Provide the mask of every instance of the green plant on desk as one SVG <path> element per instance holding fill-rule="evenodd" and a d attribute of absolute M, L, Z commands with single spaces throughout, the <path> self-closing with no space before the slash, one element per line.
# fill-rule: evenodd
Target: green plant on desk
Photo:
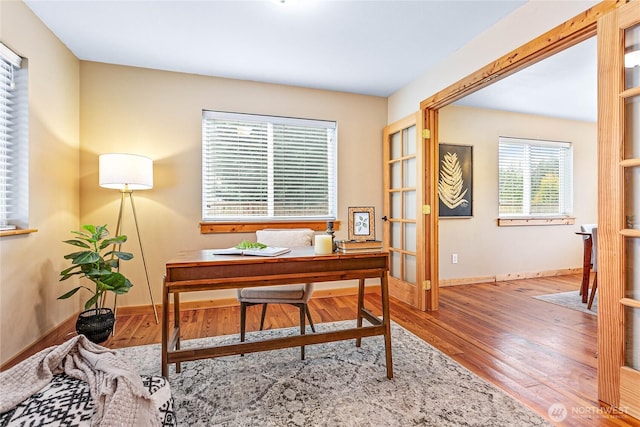
<path fill-rule="evenodd" d="M 257 242 L 252 242 L 248 240 L 243 240 L 240 244 L 236 245 L 235 248 L 240 249 L 263 249 L 267 247 L 265 244 Z"/>

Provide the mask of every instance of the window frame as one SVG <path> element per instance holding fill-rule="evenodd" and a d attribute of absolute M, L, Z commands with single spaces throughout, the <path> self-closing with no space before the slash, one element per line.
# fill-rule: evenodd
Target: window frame
<path fill-rule="evenodd" d="M 575 218 L 573 215 L 574 193 L 573 188 L 574 172 L 573 163 L 573 143 L 562 141 L 500 136 L 498 140 L 498 226 L 546 225 L 570 225 L 575 223 Z M 518 144 L 528 148 L 533 147 L 550 147 L 565 148 L 568 150 L 564 160 L 564 164 L 558 166 L 558 174 L 560 175 L 563 168 L 567 169 L 562 180 L 564 191 L 559 193 L 559 206 L 565 206 L 565 212 L 543 213 L 539 214 L 531 213 L 530 204 L 523 202 L 523 206 L 529 206 L 529 211 L 521 214 L 500 214 L 502 189 L 501 184 L 501 146 L 503 143 L 514 144 Z M 525 176 L 531 174 L 531 164 L 529 163 L 525 172 Z M 526 196 L 527 192 L 526 187 L 523 191 Z"/>
<path fill-rule="evenodd" d="M 3 95 L 0 101 L 0 108 L 6 108 L 4 116 L 10 119 L 5 123 L 7 131 L 0 136 L 0 151 L 5 152 L 7 160 L 2 168 L 4 172 L 0 173 L 0 197 L 7 199 L 7 213 L 0 211 L 0 223 L 15 227 L 0 230 L 0 236 L 10 236 L 31 233 L 38 230 L 28 228 L 29 219 L 28 182 L 29 171 L 28 166 L 28 69 L 27 60 L 21 57 L 0 41 L 0 59 L 2 63 L 3 85 L 0 89 Z M 7 195 L 10 187 L 12 195 Z"/>
<path fill-rule="evenodd" d="M 337 150 L 338 126 L 336 121 L 241 113 L 207 110 L 202 110 L 202 176 L 201 209 L 202 219 L 200 223 L 201 233 L 236 232 L 249 232 L 267 227 L 278 228 L 307 227 L 317 231 L 326 230 L 328 221 L 334 222 L 334 230 L 339 229 L 339 223 L 336 219 L 337 211 Z M 269 211 L 266 215 L 260 216 L 207 216 L 207 204 L 206 184 L 209 177 L 207 169 L 207 145 L 213 143 L 207 134 L 208 126 L 211 126 L 213 120 L 235 120 L 260 124 L 268 124 L 269 128 L 280 125 L 307 127 L 330 130 L 330 139 L 327 143 L 326 162 L 328 178 L 323 182 L 328 193 L 327 208 L 326 214 L 318 214 L 303 216 L 277 216 L 277 212 Z M 273 186 L 273 157 L 269 157 L 268 164 L 269 176 L 264 181 L 266 185 Z M 272 205 L 273 187 L 270 187 L 268 192 L 270 199 L 268 205 Z M 267 137 L 269 145 L 273 143 L 270 132 Z"/>

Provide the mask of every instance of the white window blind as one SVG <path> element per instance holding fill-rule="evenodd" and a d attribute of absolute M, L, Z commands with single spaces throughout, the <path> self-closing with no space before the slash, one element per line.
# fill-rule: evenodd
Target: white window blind
<path fill-rule="evenodd" d="M 337 202 L 336 186 L 337 180 L 337 141 L 336 122 L 234 113 L 204 111 L 202 126 L 203 131 L 202 172 L 202 215 L 204 221 L 234 221 L 335 219 Z"/>
<path fill-rule="evenodd" d="M 26 98 L 24 84 L 26 79 L 21 79 L 20 69 L 21 65 L 21 58 L 0 42 L 0 230 L 14 229 L 19 221 L 20 208 L 19 203 L 20 178 L 19 173 L 20 169 L 18 163 L 21 157 L 21 149 L 19 145 L 26 131 L 23 125 L 25 119 L 20 117 L 26 112 L 22 104 Z"/>
<path fill-rule="evenodd" d="M 571 143 L 562 142 L 500 137 L 499 142 L 499 217 L 536 216 L 566 216 L 572 213 L 573 190 L 572 185 L 573 178 L 572 149 Z"/>

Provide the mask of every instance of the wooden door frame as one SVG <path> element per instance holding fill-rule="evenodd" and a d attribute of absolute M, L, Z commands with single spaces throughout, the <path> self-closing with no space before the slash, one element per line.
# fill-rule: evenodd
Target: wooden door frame
<path fill-rule="evenodd" d="M 621 9 L 604 17 L 598 29 L 598 53 L 607 60 L 599 59 L 598 70 L 599 125 L 598 130 L 598 171 L 602 174 L 598 181 L 598 290 L 599 294 L 598 331 L 598 389 L 599 399 L 616 407 L 623 408 L 635 417 L 640 417 L 640 399 L 637 392 L 637 385 L 640 381 L 640 372 L 625 366 L 624 352 L 620 351 L 625 345 L 625 322 L 625 307 L 622 303 L 625 299 L 625 275 L 624 236 L 638 238 L 637 230 L 628 230 L 625 221 L 624 197 L 625 163 L 627 167 L 638 167 L 623 160 L 625 137 L 624 133 L 625 121 L 624 113 L 626 100 L 633 96 L 638 96 L 638 88 L 625 90 L 625 79 L 620 70 L 624 69 L 623 58 L 619 51 L 624 49 L 624 36 L 622 30 L 637 24 L 640 2 L 635 1 Z M 610 46 L 619 47 L 612 50 Z"/>
<path fill-rule="evenodd" d="M 429 144 L 424 148 L 427 155 L 425 166 L 432 172 L 425 177 L 433 183 L 437 182 L 437 159 L 438 137 L 438 113 L 440 109 L 474 92 L 583 41 L 598 35 L 598 20 L 627 2 L 623 0 L 606 0 L 596 5 L 520 47 L 424 100 L 420 104 L 423 128 L 430 131 Z M 428 218 L 425 230 L 431 233 L 430 263 L 432 271 L 430 276 L 435 279 L 427 296 L 427 309 L 436 310 L 439 304 L 438 291 L 439 287 L 437 271 L 439 263 L 438 242 L 438 230 L 437 187 L 427 182 L 425 186 L 425 198 L 432 201 L 432 213 Z M 599 376 L 599 400 L 607 404 L 616 406 L 620 399 L 608 388 L 602 389 L 603 375 L 608 375 L 612 373 L 609 368 Z"/>

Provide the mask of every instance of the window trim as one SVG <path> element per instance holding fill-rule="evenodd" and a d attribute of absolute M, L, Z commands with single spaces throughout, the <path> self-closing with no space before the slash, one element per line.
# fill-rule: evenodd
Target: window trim
<path fill-rule="evenodd" d="M 267 227 L 276 228 L 307 227 L 319 231 L 326 230 L 327 221 L 334 221 L 334 229 L 338 229 L 337 221 L 338 197 L 338 164 L 337 153 L 338 123 L 334 120 L 312 119 L 261 114 L 241 113 L 210 110 L 202 110 L 202 124 L 203 138 L 202 147 L 203 153 L 202 183 L 204 187 L 205 170 L 204 166 L 205 158 L 205 120 L 217 119 L 226 120 L 251 121 L 280 125 L 286 125 L 330 129 L 333 133 L 332 140 L 327 155 L 329 174 L 326 184 L 329 192 L 328 211 L 326 215 L 311 215 L 304 217 L 293 216 L 243 217 L 235 217 L 205 218 L 204 191 L 201 195 L 201 206 L 202 218 L 200 223 L 201 233 L 209 233 L 243 231 L 253 231 Z"/>
<path fill-rule="evenodd" d="M 200 222 L 200 230 L 201 234 L 232 233 L 240 233 L 244 232 L 248 233 L 267 228 L 278 228 L 282 229 L 295 228 L 309 228 L 315 231 L 326 231 L 327 227 L 327 221 L 280 221 L 268 222 L 264 221 L 258 222 L 231 221 L 225 222 Z M 334 231 L 340 230 L 340 220 L 334 220 Z"/>
<path fill-rule="evenodd" d="M 570 199 L 571 208 L 568 213 L 564 214 L 558 213 L 533 215 L 529 213 L 520 215 L 515 214 L 506 214 L 502 215 L 498 214 L 496 221 L 498 226 L 521 226 L 572 225 L 576 222 L 573 213 L 574 195 L 573 186 L 574 173 L 573 162 L 573 144 L 570 142 L 545 139 L 499 136 L 498 139 L 498 170 L 500 167 L 500 143 L 517 143 L 541 146 L 545 145 L 561 147 L 565 146 L 569 148 L 571 155 L 567 165 L 571 171 L 569 178 L 565 184 L 570 187 Z M 500 194 L 498 194 L 498 212 L 500 209 Z M 500 184 L 498 181 L 498 193 L 500 193 Z M 498 179 L 500 179 L 500 171 L 498 171 Z"/>
<path fill-rule="evenodd" d="M 28 89 L 27 60 L 21 57 L 0 41 L 0 56 L 4 64 L 9 66 L 10 81 L 15 82 L 15 86 L 2 89 L 13 99 L 13 104 L 11 117 L 14 127 L 10 126 L 10 139 L 2 141 L 2 146 L 12 151 L 7 164 L 8 175 L 4 175 L 7 180 L 2 180 L 12 187 L 13 196 L 7 198 L 9 209 L 6 214 L 2 214 L 2 223 L 8 226 L 0 231 L 0 236 L 9 236 L 32 233 L 38 230 L 29 228 L 29 201 L 28 194 L 29 166 L 28 153 L 29 149 L 28 132 L 29 115 L 28 110 Z"/>

